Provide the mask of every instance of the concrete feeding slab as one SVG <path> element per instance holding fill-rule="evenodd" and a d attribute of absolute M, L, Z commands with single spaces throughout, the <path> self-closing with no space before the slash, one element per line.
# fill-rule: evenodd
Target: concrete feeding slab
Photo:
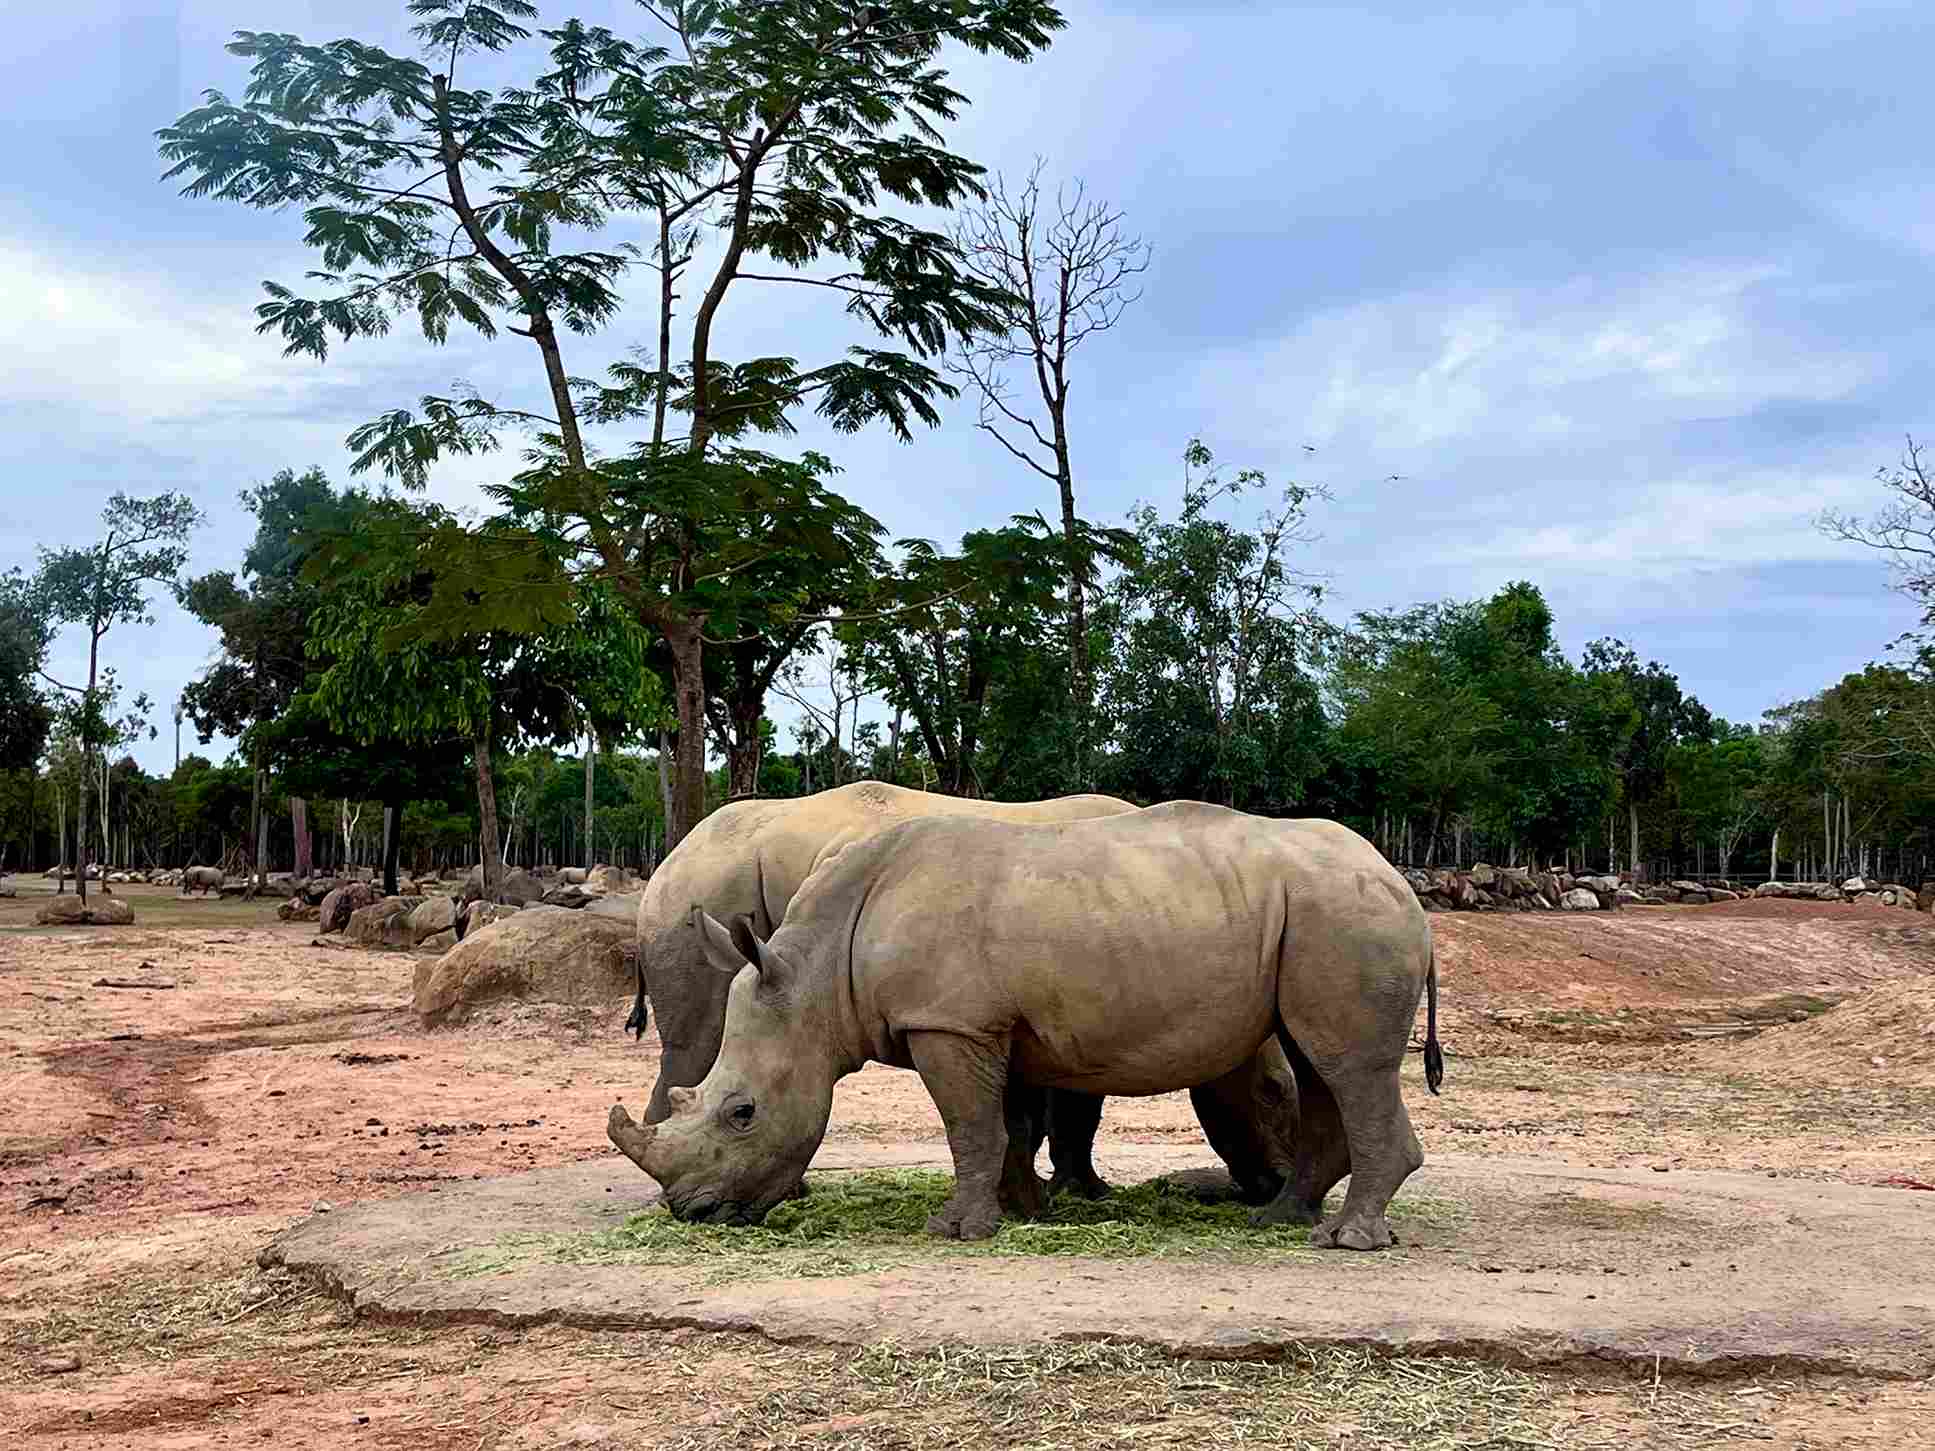
<path fill-rule="evenodd" d="M 1610 1361 L 1691 1373 L 1818 1370 L 1913 1378 L 1935 1373 L 1935 1195 L 1742 1174 L 1583 1168 L 1531 1160 L 1434 1159 L 1406 1188 L 1450 1209 L 1399 1231 L 1406 1243 L 1380 1255 L 1303 1251 L 1248 1258 L 1130 1259 L 946 1256 L 852 1276 L 716 1280 L 716 1266 L 564 1263 L 542 1251 L 546 1236 L 596 1236 L 657 1201 L 657 1186 L 616 1154 L 607 1160 L 472 1182 L 319 1214 L 281 1233 L 260 1257 L 310 1278 L 371 1320 L 754 1332 L 784 1343 L 996 1344 L 1048 1340 L 1126 1340 L 1193 1357 L 1268 1358 L 1305 1344 L 1370 1345 L 1396 1353 L 1461 1354 L 1518 1366 Z M 1202 1148 L 1106 1146 L 1101 1167 L 1117 1184 L 1186 1170 L 1214 1178 L 1215 1163 Z M 944 1146 L 852 1146 L 823 1150 L 808 1180 L 872 1167 L 950 1167 Z"/>

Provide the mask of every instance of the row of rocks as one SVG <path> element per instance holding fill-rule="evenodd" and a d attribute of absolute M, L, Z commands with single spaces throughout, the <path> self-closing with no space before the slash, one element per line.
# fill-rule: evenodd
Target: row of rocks
<path fill-rule="evenodd" d="M 1854 875 L 1838 883 L 1801 884 L 1770 881 L 1759 885 L 1753 891 L 1753 896 L 1852 902 L 1925 911 L 1935 908 L 1935 882 L 1923 882 L 1918 892 L 1898 883 L 1883 883 Z"/>
<path fill-rule="evenodd" d="M 1482 863 L 1467 870 L 1406 868 L 1403 874 L 1426 911 L 1581 911 L 1612 910 L 1621 905 L 1623 889 L 1619 879 L 1609 876 L 1577 876 L 1562 872 L 1540 872 L 1527 868 L 1498 868 Z"/>

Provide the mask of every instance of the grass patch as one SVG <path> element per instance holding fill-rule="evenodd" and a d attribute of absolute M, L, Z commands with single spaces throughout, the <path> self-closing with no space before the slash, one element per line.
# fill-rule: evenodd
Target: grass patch
<path fill-rule="evenodd" d="M 1663 1221 L 1671 1212 L 1663 1203 L 1649 1201 L 1633 1203 L 1613 1201 L 1566 1192 L 1542 1195 L 1542 1202 L 1554 1215 L 1577 1227 L 1617 1230 L 1633 1229 Z M 1683 1219 L 1686 1215 L 1674 1215 Z"/>
<path fill-rule="evenodd" d="M 924 1226 L 952 1191 L 951 1176 L 928 1170 L 881 1170 L 814 1178 L 809 1197 L 781 1204 L 758 1227 L 683 1224 L 661 1208 L 636 1213 L 614 1230 L 582 1235 L 508 1237 L 447 1262 L 447 1272 L 460 1279 L 498 1272 L 538 1259 L 581 1264 L 687 1265 L 705 1267 L 710 1283 L 749 1279 L 841 1277 L 945 1258 L 997 1257 L 1162 1258 L 1263 1258 L 1310 1253 L 1305 1227 L 1252 1228 L 1247 1207 L 1231 1202 L 1208 1202 L 1164 1177 L 1115 1191 L 1102 1201 L 1059 1196 L 1044 1220 L 1031 1223 L 1004 1221 L 992 1240 L 966 1244 L 929 1237 Z M 1393 1224 L 1446 1223 L 1457 1216 L 1450 1201 L 1410 1194 L 1393 1202 Z"/>

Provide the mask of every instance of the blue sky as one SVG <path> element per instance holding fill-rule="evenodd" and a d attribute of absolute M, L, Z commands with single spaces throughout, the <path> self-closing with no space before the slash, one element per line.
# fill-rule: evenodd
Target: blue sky
<path fill-rule="evenodd" d="M 1913 620 L 1877 561 L 1822 538 L 1811 522 L 1824 507 L 1866 512 L 1882 499 L 1873 477 L 1929 419 L 1935 359 L 1935 197 L 1926 184 L 1922 69 L 1935 45 L 1935 11 L 1914 4 L 1750 3 L 1274 6 L 1083 2 L 1052 52 L 1028 67 L 965 57 L 955 77 L 976 103 L 953 135 L 967 155 L 1012 175 L 1036 159 L 1120 206 L 1155 251 L 1143 301 L 1083 359 L 1072 421 L 1083 512 L 1113 522 L 1138 500 L 1174 501 L 1183 444 L 1198 434 L 1227 462 L 1329 487 L 1306 564 L 1329 575 L 1335 612 L 1485 594 L 1518 577 L 1544 588 L 1571 650 L 1611 633 L 1667 664 L 1719 714 L 1749 720 L 1863 665 Z M 0 290 L 0 567 L 31 563 L 36 545 L 82 542 L 111 491 L 188 490 L 211 516 L 193 544 L 195 569 L 233 566 L 250 528 L 236 491 L 286 465 L 348 477 L 343 435 L 373 414 L 466 379 L 508 402 L 533 374 L 517 340 L 433 348 L 402 334 L 337 350 L 327 364 L 288 359 L 251 329 L 261 279 L 301 276 L 300 218 L 183 199 L 161 183 L 151 137 L 211 86 L 238 91 L 243 71 L 220 47 L 238 27 L 406 44 L 401 0 L 73 0 L 16 15 L 0 70 Z M 915 443 L 806 436 L 844 466 L 843 488 L 899 534 L 941 538 L 1053 500 L 974 427 L 968 404 Z M 856 338 L 817 292 L 770 288 L 732 301 L 725 351 L 830 358 Z M 108 660 L 165 706 L 211 656 L 210 634 L 168 606 L 156 628 L 109 636 Z M 432 484 L 437 498 L 464 503 L 503 460 L 454 465 Z M 638 33 L 645 17 L 624 0 L 546 7 Z M 630 317 L 572 359 L 580 373 L 646 338 Z M 137 755 L 165 766 L 166 732 Z"/>

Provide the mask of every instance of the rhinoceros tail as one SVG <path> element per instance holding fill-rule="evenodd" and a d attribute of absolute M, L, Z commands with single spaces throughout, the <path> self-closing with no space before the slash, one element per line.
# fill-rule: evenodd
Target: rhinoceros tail
<path fill-rule="evenodd" d="M 1444 1060 L 1437 1033 L 1438 983 L 1434 951 L 1426 980 L 1427 1016 L 1427 1029 L 1424 1053 L 1424 1062 L 1427 1087 L 1434 1096 L 1438 1094 L 1444 1078 Z"/>
<path fill-rule="evenodd" d="M 642 944 L 635 948 L 636 997 L 631 1014 L 624 1025 L 624 1029 L 634 1031 L 635 1042 L 641 1040 L 648 1022 L 646 989 L 642 966 Z"/>

